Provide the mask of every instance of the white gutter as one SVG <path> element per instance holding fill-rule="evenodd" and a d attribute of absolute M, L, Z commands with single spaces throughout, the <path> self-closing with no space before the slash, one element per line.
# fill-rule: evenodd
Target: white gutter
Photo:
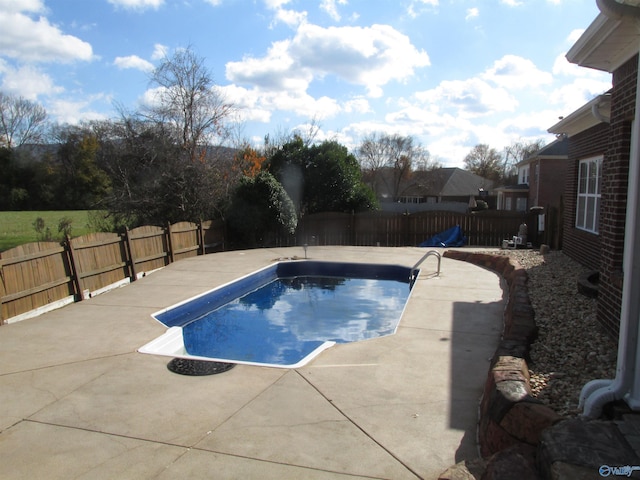
<path fill-rule="evenodd" d="M 606 111 L 610 110 L 610 94 L 606 93 L 598 96 L 564 118 L 548 129 L 548 132 L 555 134 L 558 137 L 563 134 L 569 137 L 577 134 L 602 122 L 609 123 L 609 116 L 600 111 L 602 107 Z"/>
<path fill-rule="evenodd" d="M 639 8 L 631 5 L 621 3 L 615 0 L 596 0 L 596 3 L 601 12 L 611 19 L 618 19 L 622 17 L 639 17 Z"/>
<path fill-rule="evenodd" d="M 595 380 L 586 384 L 581 391 L 579 407 L 583 407 L 583 415 L 587 417 L 599 417 L 605 404 L 618 399 L 624 399 L 633 410 L 640 410 L 640 382 L 635 373 L 640 370 L 640 349 L 638 331 L 640 320 L 640 296 L 632 292 L 640 292 L 640 254 L 636 254 L 635 247 L 640 243 L 640 211 L 639 207 L 640 197 L 640 140 L 638 132 L 640 125 L 640 67 L 638 72 L 634 122 L 632 132 L 629 166 L 628 190 L 623 259 L 623 268 L 624 272 L 616 377 L 612 380 Z M 623 5 L 613 0 L 597 0 L 598 7 L 606 15 L 616 18 L 627 15 L 640 18 L 640 8 Z"/>

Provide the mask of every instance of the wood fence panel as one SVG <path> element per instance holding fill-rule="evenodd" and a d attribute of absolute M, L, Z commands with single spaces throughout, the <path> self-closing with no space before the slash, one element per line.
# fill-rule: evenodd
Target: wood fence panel
<path fill-rule="evenodd" d="M 354 215 L 353 225 L 354 235 L 354 245 L 363 246 L 398 246 L 402 241 L 403 223 L 403 215 L 393 212 L 381 212 L 365 212 Z"/>
<path fill-rule="evenodd" d="M 75 293 L 73 287 L 69 265 L 65 248 L 58 243 L 52 242 L 36 242 L 19 246 L 0 253 L 0 279 L 2 283 L 1 296 L 1 314 L 0 319 L 7 319 L 67 298 Z"/>
<path fill-rule="evenodd" d="M 171 255 L 173 262 L 198 255 L 198 251 L 201 245 L 199 234 L 199 227 L 195 223 L 189 222 L 180 222 L 168 226 L 169 228 Z"/>
<path fill-rule="evenodd" d="M 201 226 L 203 234 L 204 249 L 205 253 L 211 253 L 225 250 L 226 231 L 225 222 L 222 220 L 210 220 L 202 222 Z"/>
<path fill-rule="evenodd" d="M 169 264 L 169 251 L 165 229 L 157 226 L 142 226 L 133 229 L 127 232 L 131 254 L 131 260 L 134 264 L 136 273 L 139 274 L 161 268 Z"/>
<path fill-rule="evenodd" d="M 407 244 L 416 246 L 435 235 L 452 227 L 459 225 L 464 228 L 462 224 L 465 215 L 454 212 L 440 211 L 434 211 L 432 212 L 420 212 L 409 215 L 407 220 L 409 225 Z"/>
<path fill-rule="evenodd" d="M 101 233 L 92 233 L 71 239 L 70 245 L 76 269 L 80 287 L 84 296 L 85 291 L 93 292 L 130 277 L 129 262 L 123 238 L 119 235 L 114 233 Z"/>
<path fill-rule="evenodd" d="M 351 245 L 351 231 L 352 215 L 343 213 L 333 212 L 327 212 L 308 215 L 304 216 L 301 221 L 300 230 L 302 234 L 298 236 L 298 240 L 309 245 Z"/>

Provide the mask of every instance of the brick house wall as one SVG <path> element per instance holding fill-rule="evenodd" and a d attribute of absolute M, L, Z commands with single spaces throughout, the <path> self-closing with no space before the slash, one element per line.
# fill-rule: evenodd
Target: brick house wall
<path fill-rule="evenodd" d="M 636 55 L 615 71 L 612 78 L 613 88 L 611 108 L 610 138 L 603 165 L 603 179 L 600 218 L 601 250 L 600 275 L 600 289 L 597 313 L 599 322 L 612 334 L 618 338 L 622 295 L 623 262 L 625 225 L 632 122 L 635 113 L 636 85 L 638 70 L 638 55 Z"/>
<path fill-rule="evenodd" d="M 564 221 L 563 252 L 586 267 L 593 270 L 600 270 L 601 256 L 601 235 L 596 234 L 576 228 L 576 217 L 578 186 L 578 172 L 580 160 L 598 155 L 604 155 L 607 150 L 610 132 L 610 125 L 602 123 L 571 137 L 569 145 L 566 179 L 564 190 Z M 601 216 L 601 229 L 602 227 L 602 214 Z"/>
<path fill-rule="evenodd" d="M 546 208 L 548 206 L 559 208 L 563 191 L 565 186 L 565 178 L 568 168 L 568 161 L 565 159 L 541 158 L 536 160 L 531 163 L 531 170 L 529 188 L 529 206 L 541 206 Z"/>

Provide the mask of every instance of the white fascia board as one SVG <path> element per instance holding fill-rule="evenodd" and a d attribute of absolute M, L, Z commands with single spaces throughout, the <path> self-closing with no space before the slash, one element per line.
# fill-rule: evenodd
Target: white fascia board
<path fill-rule="evenodd" d="M 556 135 L 565 134 L 570 137 L 599 124 L 603 123 L 592 114 L 593 107 L 605 102 L 600 94 L 599 96 L 590 101 L 548 129 L 548 132 Z M 610 112 L 610 101 L 605 109 Z M 610 115 L 607 112 L 605 116 Z"/>

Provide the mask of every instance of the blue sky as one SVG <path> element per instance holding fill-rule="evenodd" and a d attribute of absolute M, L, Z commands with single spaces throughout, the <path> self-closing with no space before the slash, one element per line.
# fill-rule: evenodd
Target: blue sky
<path fill-rule="evenodd" d="M 568 64 L 564 55 L 599 12 L 594 0 L 153 0 L 0 0 L 0 90 L 43 103 L 52 120 L 69 123 L 116 117 L 118 105 L 132 111 L 145 101 L 151 70 L 176 49 L 190 46 L 204 60 L 221 94 L 238 107 L 236 135 L 259 145 L 266 134 L 277 135 L 297 129 L 306 131 L 312 119 L 321 127 L 316 139 L 335 139 L 354 150 L 365 135 L 375 131 L 412 136 L 446 166 L 462 166 L 464 156 L 479 142 L 500 150 L 515 140 L 554 139 L 545 130 L 611 86 L 610 75 Z"/>

